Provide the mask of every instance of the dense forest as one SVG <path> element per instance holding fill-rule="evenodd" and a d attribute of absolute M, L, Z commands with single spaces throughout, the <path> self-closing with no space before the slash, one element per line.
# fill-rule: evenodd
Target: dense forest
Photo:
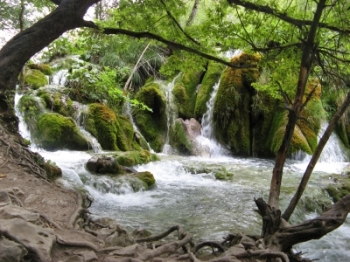
<path fill-rule="evenodd" d="M 109 158 L 99 158 L 86 165 L 94 172 L 129 172 L 133 165 L 157 160 L 156 153 L 162 152 L 164 145 L 169 144 L 181 155 L 211 155 L 193 142 L 195 130 L 205 118 L 206 106 L 216 82 L 219 89 L 213 106 L 214 138 L 231 154 L 242 157 L 257 157 L 274 159 L 268 199 L 255 199 L 258 214 L 262 217 L 262 235 L 230 235 L 221 243 L 207 241 L 195 246 L 189 234 L 176 227 L 169 231 L 179 231 L 179 239 L 146 251 L 130 251 L 135 258 L 118 258 L 104 261 L 170 261 L 161 255 L 172 254 L 171 261 L 201 261 L 194 253 L 207 245 L 225 254 L 209 261 L 247 261 L 242 259 L 260 257 L 261 261 L 310 261 L 292 251 L 293 246 L 299 243 L 320 238 L 342 225 L 350 209 L 350 195 L 344 192 L 333 205 L 313 219 L 294 225 L 288 223 L 305 190 L 324 147 L 333 132 L 337 134 L 345 148 L 350 149 L 349 78 L 349 32 L 348 24 L 350 4 L 346 1 L 293 1 L 183 0 L 117 1 L 81 0 L 29 1 L 23 0 L 0 2 L 0 30 L 6 38 L 0 52 L 0 108 L 1 142 L 7 161 L 9 152 L 18 157 L 25 149 L 31 170 L 45 180 L 54 180 L 56 167 L 28 149 L 29 141 L 23 138 L 19 132 L 14 98 L 16 90 L 23 95 L 18 106 L 32 134 L 31 140 L 43 148 L 52 151 L 62 149 L 87 150 L 91 147 L 79 133 L 77 125 L 82 124 L 98 141 L 102 149 L 124 153 L 116 158 L 117 163 Z M 280 209 L 281 188 L 286 160 L 299 151 L 312 157 L 291 200 L 284 211 Z M 160 82 L 173 83 L 172 95 L 177 114 L 170 126 L 167 121 L 167 94 L 160 89 Z M 136 175 L 150 187 L 154 184 L 154 177 L 148 172 Z M 54 80 L 63 87 L 58 90 L 48 85 L 64 71 L 64 81 Z M 75 116 L 79 104 L 86 107 L 83 123 Z M 134 243 L 157 241 L 165 235 L 136 239 Z M 241 243 L 245 248 L 227 255 L 224 250 Z M 30 251 L 38 256 L 36 261 L 47 261 L 35 248 Z M 323 123 L 329 124 L 321 138 L 319 132 Z M 0 227 L 0 237 L 16 238 L 8 235 Z M 138 134 L 129 119 L 131 115 L 139 131 Z M 133 152 L 132 159 L 124 152 Z M 184 253 L 174 252 L 181 248 Z"/>

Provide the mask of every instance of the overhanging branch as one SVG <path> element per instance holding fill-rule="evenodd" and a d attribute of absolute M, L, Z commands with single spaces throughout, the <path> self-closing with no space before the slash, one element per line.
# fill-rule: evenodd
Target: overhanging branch
<path fill-rule="evenodd" d="M 207 59 L 213 61 L 220 63 L 235 69 L 240 68 L 249 68 L 256 67 L 253 65 L 240 65 L 238 66 L 231 63 L 215 56 L 210 55 L 202 52 L 197 49 L 192 48 L 179 43 L 174 42 L 166 39 L 158 35 L 148 32 L 138 32 L 130 31 L 125 29 L 117 28 L 103 28 L 102 34 L 103 33 L 107 35 L 126 35 L 131 37 L 152 39 L 163 43 L 173 48 L 174 49 L 186 51 Z"/>

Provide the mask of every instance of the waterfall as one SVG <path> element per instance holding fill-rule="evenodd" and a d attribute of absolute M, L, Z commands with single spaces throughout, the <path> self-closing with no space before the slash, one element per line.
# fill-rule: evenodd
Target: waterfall
<path fill-rule="evenodd" d="M 216 96 L 220 83 L 220 81 L 213 86 L 213 89 L 209 99 L 206 104 L 207 110 L 204 114 L 202 118 L 201 124 L 202 128 L 201 131 L 201 135 L 196 138 L 196 142 L 197 146 L 204 155 L 209 155 L 210 157 L 217 156 L 225 156 L 229 155 L 229 151 L 224 148 L 214 139 L 213 132 L 214 125 L 213 118 L 213 110 Z"/>
<path fill-rule="evenodd" d="M 219 82 L 215 84 L 209 100 L 206 104 L 207 110 L 203 116 L 202 118 L 201 125 L 202 126 L 201 133 L 202 136 L 208 138 L 208 139 L 212 139 L 213 137 L 213 112 L 214 104 L 216 96 L 219 86 L 220 82 Z"/>
<path fill-rule="evenodd" d="M 333 132 L 327 142 L 319 158 L 318 163 L 331 163 L 338 162 L 336 163 L 345 162 L 348 160 L 347 155 L 347 154 L 344 150 L 342 144 L 340 140 L 334 132 Z M 307 163 L 311 160 L 311 156 L 301 151 L 294 153 L 291 158 L 295 160 L 304 161 L 302 162 Z M 318 142 L 324 133 L 328 125 L 328 123 L 327 122 L 323 122 L 322 121 L 320 130 L 318 136 Z"/>
<path fill-rule="evenodd" d="M 133 126 L 133 128 L 134 132 L 138 134 L 146 143 L 150 152 L 154 153 L 154 151 L 151 147 L 147 140 L 146 140 L 142 134 L 139 130 L 136 124 L 133 119 L 131 107 L 129 100 L 126 100 L 125 113 L 128 117 Z"/>
<path fill-rule="evenodd" d="M 167 125 L 167 130 L 166 139 L 165 143 L 163 147 L 162 153 L 167 154 L 171 154 L 172 152 L 172 148 L 169 143 L 169 135 L 171 126 L 175 120 L 176 114 L 177 116 L 177 112 L 174 108 L 173 103 L 173 96 L 172 92 L 175 85 L 176 80 L 180 77 L 181 73 L 179 73 L 173 80 L 172 82 L 168 83 L 169 84 L 165 86 L 166 102 L 167 101 L 166 107 Z"/>
<path fill-rule="evenodd" d="M 52 75 L 50 83 L 51 85 L 55 85 L 64 86 L 66 82 L 68 73 L 68 71 L 67 69 L 63 69 L 56 72 Z"/>
<path fill-rule="evenodd" d="M 77 102 L 73 102 L 73 108 L 75 109 L 74 118 L 81 133 L 89 142 L 92 148 L 95 153 L 99 153 L 103 151 L 102 147 L 101 146 L 95 137 L 91 135 L 88 131 L 86 131 L 84 127 L 85 121 L 85 116 L 87 115 L 88 109 L 88 105 L 85 105 Z"/>
<path fill-rule="evenodd" d="M 340 140 L 335 133 L 332 133 L 332 134 L 326 144 L 322 152 L 319 160 L 321 163 L 324 162 L 328 163 L 335 162 L 345 162 L 347 161 L 346 152 L 343 151 L 342 145 Z M 319 134 L 319 140 L 321 137 L 324 133 L 328 125 L 327 121 L 321 124 L 321 128 Z"/>
<path fill-rule="evenodd" d="M 18 107 L 18 103 L 21 98 L 23 95 L 18 93 L 18 87 L 17 87 L 14 99 L 14 105 L 16 116 L 17 116 L 19 120 L 18 129 L 19 127 L 19 132 L 23 138 L 28 140 L 31 141 L 31 137 L 29 128 L 25 122 L 22 115 L 19 110 Z"/>

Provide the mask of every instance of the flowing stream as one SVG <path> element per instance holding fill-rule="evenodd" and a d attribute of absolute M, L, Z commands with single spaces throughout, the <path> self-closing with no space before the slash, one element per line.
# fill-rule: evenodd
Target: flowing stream
<path fill-rule="evenodd" d="M 167 154 L 159 154 L 161 161 L 154 162 L 134 167 L 139 171 L 150 171 L 155 175 L 156 185 L 153 189 L 147 191 L 133 192 L 132 188 L 116 179 L 106 176 L 95 176 L 86 171 L 84 165 L 94 152 L 61 151 L 49 152 L 32 146 L 32 150 L 37 151 L 44 157 L 55 162 L 63 170 L 63 178 L 59 181 L 67 187 L 84 188 L 90 193 L 94 200 L 90 210 L 93 215 L 101 217 L 106 216 L 112 218 L 131 231 L 137 227 L 145 228 L 155 233 L 163 232 L 173 225 L 179 225 L 193 234 L 197 244 L 200 240 L 221 240 L 228 232 L 240 232 L 252 234 L 260 234 L 261 226 L 261 218 L 253 211 L 255 207 L 254 198 L 262 197 L 267 200 L 274 160 L 230 157 L 224 154 L 215 154 L 210 157 L 186 157 Z M 321 239 L 312 241 L 298 245 L 295 249 L 305 252 L 307 257 L 313 259 L 318 258 L 322 261 L 350 261 L 350 222 L 348 218 L 344 225 Z M 305 195 L 313 203 L 316 199 L 330 202 L 329 198 L 322 189 L 327 185 L 334 174 L 340 174 L 342 170 L 347 164 L 343 159 L 333 158 L 328 155 L 323 162 L 317 164 Z M 302 160 L 290 160 L 286 162 L 281 197 L 281 210 L 286 207 L 308 163 Z M 291 223 L 296 223 L 318 216 L 314 211 L 307 212 L 299 206 L 291 219 Z M 234 175 L 233 179 L 229 181 L 216 180 L 212 171 L 223 168 Z M 20 131 L 24 137 L 30 138 L 26 127 L 21 121 Z M 338 145 L 336 140 L 330 140 L 331 146 L 335 147 L 328 152 L 337 152 Z M 212 140 L 207 135 L 208 143 L 217 143 Z"/>

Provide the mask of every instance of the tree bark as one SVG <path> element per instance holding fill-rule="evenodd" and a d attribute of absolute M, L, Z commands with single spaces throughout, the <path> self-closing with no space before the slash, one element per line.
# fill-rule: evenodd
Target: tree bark
<path fill-rule="evenodd" d="M 13 98 L 18 76 L 25 63 L 35 54 L 41 50 L 67 31 L 75 28 L 87 26 L 92 27 L 92 22 L 85 21 L 83 17 L 89 7 L 101 0 L 62 0 L 59 6 L 47 16 L 29 28 L 21 32 L 11 39 L 0 51 L 0 124 L 4 125 L 10 132 L 15 133 L 18 131 L 18 120 L 15 114 L 13 106 L 14 102 Z"/>
<path fill-rule="evenodd" d="M 288 122 L 286 128 L 284 137 L 281 145 L 277 153 L 276 159 L 273 171 L 270 188 L 269 198 L 268 202 L 270 206 L 279 209 L 279 202 L 280 190 L 282 181 L 284 164 L 286 159 L 288 150 L 293 134 L 296 123 L 301 109 L 303 104 L 303 98 L 307 81 L 308 79 L 309 73 L 312 67 L 314 42 L 320 19 L 323 11 L 326 5 L 325 4 L 326 0 L 320 0 L 317 5 L 317 8 L 314 15 L 313 22 L 311 26 L 304 46 L 300 68 L 296 94 L 292 108 L 289 112 L 288 117 Z"/>

